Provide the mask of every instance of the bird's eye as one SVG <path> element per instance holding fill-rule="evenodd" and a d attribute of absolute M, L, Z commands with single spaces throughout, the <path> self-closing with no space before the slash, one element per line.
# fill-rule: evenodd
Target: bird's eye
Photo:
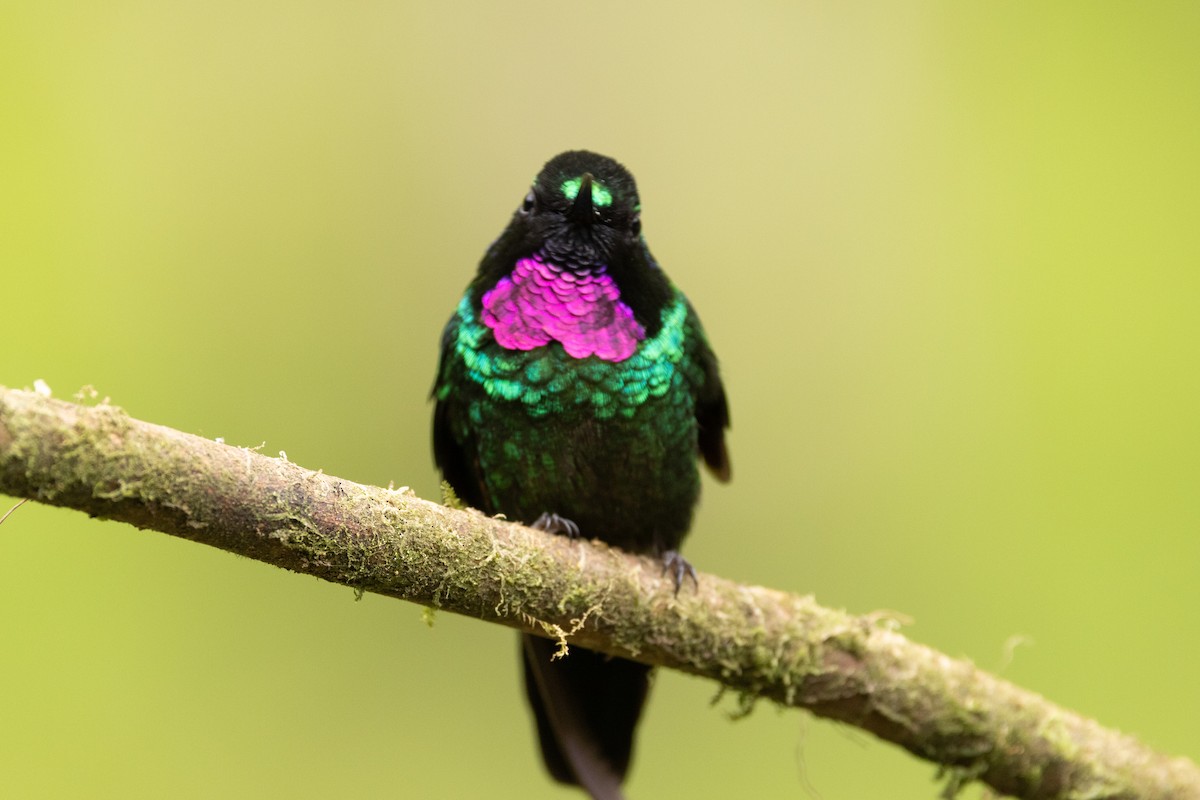
<path fill-rule="evenodd" d="M 536 200 L 534 193 L 531 191 L 525 197 L 520 209 L 522 213 L 527 214 L 531 212 L 534 208 Z"/>
<path fill-rule="evenodd" d="M 635 214 L 630 223 L 630 229 L 632 234 L 636 236 L 640 234 L 641 229 L 640 214 Z"/>

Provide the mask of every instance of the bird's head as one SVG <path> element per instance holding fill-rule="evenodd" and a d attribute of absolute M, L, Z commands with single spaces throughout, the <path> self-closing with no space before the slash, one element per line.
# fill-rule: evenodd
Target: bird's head
<path fill-rule="evenodd" d="M 587 151 L 568 151 L 550 160 L 539 174 L 514 216 L 514 224 L 524 229 L 526 241 L 537 241 L 546 257 L 562 266 L 586 268 L 625 260 L 630 252 L 639 247 L 641 234 L 640 205 L 635 181 L 630 173 L 613 159 Z"/>

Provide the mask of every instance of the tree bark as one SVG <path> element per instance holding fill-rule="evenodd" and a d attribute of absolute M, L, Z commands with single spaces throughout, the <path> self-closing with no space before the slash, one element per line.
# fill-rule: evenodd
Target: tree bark
<path fill-rule="evenodd" d="M 113 405 L 82 406 L 0 386 L 0 492 L 174 535 L 351 587 L 459 613 L 557 639 L 565 649 L 573 644 L 713 679 L 738 693 L 746 707 L 763 697 L 861 728 L 951 770 L 948 793 L 975 778 L 1004 794 L 1032 798 L 1200 798 L 1200 770 L 1187 758 L 1168 758 L 1028 691 L 904 638 L 884 615 L 857 616 L 821 607 L 814 600 L 703 574 L 676 593 L 657 562 L 593 542 L 576 541 L 417 498 L 409 492 L 362 485 L 301 468 L 287 461 L 133 419 Z"/>

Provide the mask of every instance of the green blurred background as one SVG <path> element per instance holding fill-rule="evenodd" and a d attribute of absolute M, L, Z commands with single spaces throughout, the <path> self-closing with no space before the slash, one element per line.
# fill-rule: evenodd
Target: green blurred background
<path fill-rule="evenodd" d="M 7 4 L 0 16 L 0 384 L 22 387 L 44 378 L 61 398 L 90 383 L 136 417 L 263 450 L 346 478 L 439 496 L 427 438 L 438 334 L 488 243 L 498 234 L 542 163 L 560 150 L 585 146 L 624 160 L 641 183 L 645 229 L 656 255 L 698 306 L 723 362 L 733 414 L 734 483 L 709 486 L 687 552 L 700 569 L 800 593 L 858 612 L 891 608 L 913 619 L 906 632 L 1173 753 L 1200 757 L 1198 657 L 1200 262 L 1200 5 L 1178 4 L 748 4 L 718 11 L 690 3 L 45 3 Z M 27 503 L 0 530 L 0 778 L 10 798 L 573 797 L 544 778 L 519 690 L 514 634 L 444 613 L 429 630 L 418 607 L 329 585 L 155 533 Z M 643 726 L 631 797 L 933 798 L 936 769 L 854 730 L 764 705 L 738 723 L 707 681 L 661 673 Z"/>

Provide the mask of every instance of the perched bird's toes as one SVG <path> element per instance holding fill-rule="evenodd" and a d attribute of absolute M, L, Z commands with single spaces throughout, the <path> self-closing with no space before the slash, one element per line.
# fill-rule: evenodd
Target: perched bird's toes
<path fill-rule="evenodd" d="M 544 512 L 530 526 L 554 534 L 564 535 L 570 539 L 577 539 L 580 535 L 580 530 L 577 524 L 571 520 L 554 513 Z"/>
<path fill-rule="evenodd" d="M 674 581 L 676 595 L 678 593 L 686 577 L 690 577 L 698 591 L 698 579 L 696 569 L 676 550 L 668 550 L 662 556 L 663 574 L 670 573 Z"/>

